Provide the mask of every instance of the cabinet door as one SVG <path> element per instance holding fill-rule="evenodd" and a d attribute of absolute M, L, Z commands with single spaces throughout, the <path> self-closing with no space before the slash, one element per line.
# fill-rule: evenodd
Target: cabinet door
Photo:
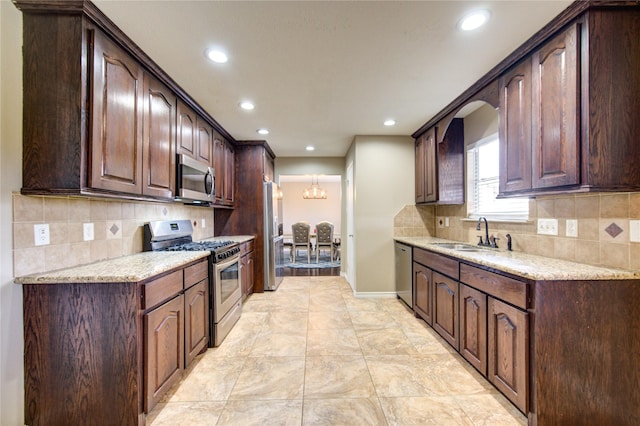
<path fill-rule="evenodd" d="M 146 340 L 145 345 L 145 381 L 146 385 L 145 412 L 149 412 L 157 403 L 165 391 L 169 389 L 182 376 L 184 361 L 184 296 L 180 295 L 171 300 L 152 311 L 144 315 L 144 323 Z"/>
<path fill-rule="evenodd" d="M 434 127 L 429 129 L 425 135 L 424 142 L 425 165 L 424 178 L 424 198 L 425 202 L 431 202 L 438 201 L 438 183 L 437 179 L 438 173 L 437 169 L 436 152 L 437 147 L 436 144 L 436 128 Z"/>
<path fill-rule="evenodd" d="M 233 205 L 234 201 L 235 170 L 235 154 L 233 148 L 229 143 L 224 143 L 225 159 L 225 170 L 224 177 L 225 175 L 223 186 L 224 184 L 224 199 L 223 201 L 225 205 Z"/>
<path fill-rule="evenodd" d="M 500 172 L 499 193 L 505 193 L 530 190 L 531 186 L 531 65 L 530 60 L 526 60 L 513 67 L 500 77 L 499 81 L 500 95 L 499 128 L 500 158 Z"/>
<path fill-rule="evenodd" d="M 426 322 L 430 325 L 434 324 L 432 314 L 433 304 L 432 271 L 428 268 L 418 263 L 414 262 L 413 265 L 413 283 L 415 295 L 414 296 L 414 311 Z"/>
<path fill-rule="evenodd" d="M 487 297 L 484 293 L 460 283 L 460 354 L 480 372 L 486 376 L 487 372 Z"/>
<path fill-rule="evenodd" d="M 96 32 L 94 40 L 92 64 L 91 109 L 92 115 L 90 169 L 88 176 L 88 186 L 92 188 L 136 194 L 142 194 L 142 152 L 143 144 L 142 137 L 143 115 L 143 71 L 141 66 L 131 57 L 108 38 Z"/>
<path fill-rule="evenodd" d="M 553 39 L 533 54 L 532 113 L 532 160 L 533 188 L 546 188 L 580 184 L 579 137 L 580 116 L 579 107 L 579 60 L 578 26 L 575 24 Z"/>
<path fill-rule="evenodd" d="M 432 274 L 434 291 L 433 327 L 447 342 L 457 350 L 459 349 L 458 309 L 458 289 L 459 283 L 434 271 Z"/>
<path fill-rule="evenodd" d="M 144 177 L 143 194 L 171 199 L 174 195 L 175 179 L 175 157 L 174 153 L 176 133 L 175 129 L 177 100 L 171 91 L 157 80 L 148 74 L 144 75 L 144 133 L 143 156 L 143 173 Z"/>
<path fill-rule="evenodd" d="M 214 147 L 213 155 L 215 178 L 215 204 L 223 204 L 225 197 L 224 190 L 225 192 L 225 155 L 224 142 L 220 135 L 214 135 L 213 147 Z"/>
<path fill-rule="evenodd" d="M 425 180 L 426 182 L 425 174 L 426 170 L 425 143 L 425 136 L 423 135 L 415 140 L 415 202 L 416 204 L 425 202 Z"/>
<path fill-rule="evenodd" d="M 213 166 L 213 129 L 205 120 L 198 116 L 196 121 L 197 127 L 197 149 L 196 158 L 200 161 L 210 166 Z"/>
<path fill-rule="evenodd" d="M 489 339 L 488 350 L 488 379 L 519 408 L 526 413 L 528 409 L 528 317 L 527 313 L 498 300 L 488 297 L 488 335 Z"/>
<path fill-rule="evenodd" d="M 201 281 L 185 291 L 184 295 L 185 309 L 185 363 L 184 367 L 187 368 L 195 357 L 207 347 L 209 331 L 209 312 L 208 279 Z"/>
<path fill-rule="evenodd" d="M 197 140 L 197 129 L 196 114 L 182 102 L 178 102 L 177 109 L 177 153 L 187 155 L 195 159 L 196 158 Z"/>

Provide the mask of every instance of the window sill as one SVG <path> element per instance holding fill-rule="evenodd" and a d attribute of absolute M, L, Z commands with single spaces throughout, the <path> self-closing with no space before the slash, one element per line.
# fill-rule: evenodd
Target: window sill
<path fill-rule="evenodd" d="M 534 224 L 536 220 L 530 219 L 520 219 L 510 218 L 498 217 L 494 217 L 487 215 L 489 216 L 483 216 L 462 218 L 461 221 L 464 222 L 470 222 L 477 223 L 479 218 L 480 217 L 485 217 L 489 221 L 493 223 L 500 223 L 523 224 Z"/>

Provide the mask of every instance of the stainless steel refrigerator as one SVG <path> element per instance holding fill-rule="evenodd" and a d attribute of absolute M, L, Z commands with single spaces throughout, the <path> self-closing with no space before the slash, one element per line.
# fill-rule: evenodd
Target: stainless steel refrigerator
<path fill-rule="evenodd" d="M 275 291 L 283 280 L 284 264 L 282 226 L 282 214 L 279 207 L 279 193 L 278 186 L 272 182 L 264 182 L 264 228 L 265 232 L 264 239 L 264 290 L 268 290 Z"/>

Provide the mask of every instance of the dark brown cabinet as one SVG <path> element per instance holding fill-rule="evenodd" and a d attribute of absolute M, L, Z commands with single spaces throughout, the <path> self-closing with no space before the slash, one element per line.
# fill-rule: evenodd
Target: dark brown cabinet
<path fill-rule="evenodd" d="M 433 328 L 453 347 L 457 350 L 459 349 L 459 330 L 458 303 L 459 283 L 456 281 L 436 272 L 433 272 L 433 298 L 434 302 L 433 309 Z"/>
<path fill-rule="evenodd" d="M 492 297 L 488 297 L 488 379 L 501 391 L 519 408 L 526 413 L 528 409 L 528 393 L 529 383 L 528 364 L 529 342 L 528 317 L 527 313 Z"/>
<path fill-rule="evenodd" d="M 216 188 L 215 203 L 219 205 L 230 206 L 234 205 L 235 175 L 235 158 L 233 146 L 225 141 L 220 135 L 214 136 L 213 147 L 213 152 L 216 182 Z"/>
<path fill-rule="evenodd" d="M 504 193 L 531 190 L 531 60 L 526 60 L 511 69 L 501 76 L 499 81 L 500 93 L 500 112 L 499 139 L 501 160 L 500 161 L 500 192 Z"/>
<path fill-rule="evenodd" d="M 102 424 L 145 425 L 145 415 L 180 378 L 194 356 L 207 349 L 208 329 L 208 260 L 203 259 L 138 282 L 114 282 L 40 283 L 23 285 L 23 305 L 25 348 L 25 424 L 92 424 L 98 418 Z"/>
<path fill-rule="evenodd" d="M 487 376 L 487 298 L 486 294 L 464 284 L 460 284 L 459 309 L 460 307 L 460 354 L 483 375 Z"/>
<path fill-rule="evenodd" d="M 636 94 L 640 89 L 640 82 L 622 75 L 634 75 L 640 64 L 640 39 L 628 35 L 638 33 L 640 12 L 637 8 L 626 10 L 612 9 L 590 10 L 573 21 L 524 57 L 520 62 L 504 72 L 499 78 L 500 94 L 501 195 L 533 195 L 557 192 L 594 191 L 631 191 L 640 189 L 640 171 L 632 167 L 633 159 L 640 159 L 640 148 L 636 142 L 640 136 L 640 130 L 626 112 L 640 109 L 640 100 Z"/>
<path fill-rule="evenodd" d="M 184 367 L 187 369 L 195 357 L 206 349 L 208 344 L 209 328 L 209 291 L 208 262 L 204 261 L 196 264 L 185 269 L 184 274 L 184 284 L 185 322 L 184 326 L 185 342 L 185 348 Z"/>
<path fill-rule="evenodd" d="M 464 144 L 463 123 L 462 119 L 453 119 L 445 130 L 435 126 L 430 128 L 422 135 L 416 139 L 415 148 L 415 173 L 416 203 L 464 204 Z M 446 132 L 439 142 L 438 138 L 440 130 Z"/>
<path fill-rule="evenodd" d="M 92 119 L 90 136 L 91 162 L 88 186 L 95 189 L 138 194 L 142 194 L 143 108 L 143 70 L 137 62 L 107 37 L 96 31 L 93 41 L 93 50 L 91 59 L 91 115 Z"/>
<path fill-rule="evenodd" d="M 214 131 L 223 136 L 232 150 L 235 140 L 223 129 L 90 1 L 50 2 L 35 0 L 18 0 L 14 3 L 23 13 L 23 81 L 23 179 L 21 193 L 29 195 L 80 195 L 168 201 L 174 198 L 176 153 L 186 155 L 212 166 Z"/>
<path fill-rule="evenodd" d="M 143 194 L 169 199 L 174 197 L 175 185 L 176 114 L 177 100 L 174 94 L 164 85 L 146 72 L 144 78 L 144 114 L 143 151 L 142 155 L 143 161 Z"/>
<path fill-rule="evenodd" d="M 579 60 L 578 25 L 574 24 L 532 54 L 532 77 L 533 85 L 531 109 L 532 155 L 531 154 L 532 185 L 533 189 L 550 188 L 580 184 L 579 153 L 580 116 L 579 103 L 580 64 Z"/>
<path fill-rule="evenodd" d="M 145 340 L 145 376 L 146 390 L 145 411 L 149 412 L 159 401 L 164 393 L 181 378 L 184 368 L 184 296 L 182 294 L 143 315 Z"/>
<path fill-rule="evenodd" d="M 240 270 L 243 300 L 253 293 L 254 283 L 254 241 L 248 241 L 241 244 Z"/>
<path fill-rule="evenodd" d="M 433 307 L 433 296 L 432 271 L 427 267 L 416 262 L 413 262 L 413 272 L 414 300 L 414 304 L 413 308 L 415 313 L 424 320 L 427 324 L 432 325 L 433 323 L 433 317 L 432 313 Z"/>

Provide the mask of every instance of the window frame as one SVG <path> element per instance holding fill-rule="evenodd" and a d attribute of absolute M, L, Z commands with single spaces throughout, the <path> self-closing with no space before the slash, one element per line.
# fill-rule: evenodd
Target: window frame
<path fill-rule="evenodd" d="M 495 221 L 516 222 L 525 222 L 529 220 L 530 211 L 529 199 L 520 197 L 508 198 L 498 198 L 498 200 L 508 200 L 502 205 L 512 205 L 518 207 L 513 209 L 508 209 L 500 208 L 496 209 L 478 210 L 478 202 L 477 202 L 479 190 L 478 175 L 478 149 L 482 146 L 494 142 L 498 144 L 498 153 L 499 151 L 499 137 L 497 132 L 484 137 L 470 144 L 465 147 L 465 154 L 467 178 L 466 180 L 467 202 L 467 219 L 477 220 L 481 216 Z M 490 179 L 499 184 L 500 175 L 499 158 L 498 160 L 497 174 Z"/>

